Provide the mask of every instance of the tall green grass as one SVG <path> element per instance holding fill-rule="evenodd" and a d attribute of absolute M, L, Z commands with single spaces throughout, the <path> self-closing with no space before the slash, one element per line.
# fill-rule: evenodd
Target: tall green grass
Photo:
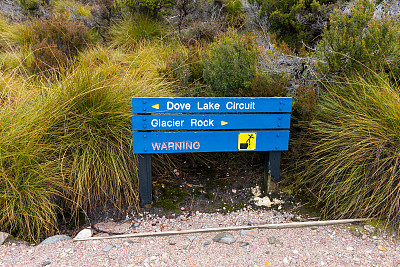
<path fill-rule="evenodd" d="M 133 49 L 142 44 L 146 44 L 150 41 L 159 40 L 165 35 L 165 26 L 161 22 L 156 19 L 146 16 L 142 15 L 137 17 L 131 16 L 118 20 L 112 25 L 111 25 L 109 33 L 111 38 L 110 45 L 115 48 L 120 47 L 131 49 Z"/>
<path fill-rule="evenodd" d="M 299 176 L 298 184 L 310 194 L 322 208 L 323 214 L 327 217 L 335 218 L 356 217 L 383 217 L 396 224 L 400 223 L 400 89 L 397 84 L 392 84 L 377 74 L 348 80 L 343 84 L 327 84 L 325 89 L 320 98 L 319 109 L 316 120 L 311 125 L 314 140 L 309 140 L 307 144 L 311 149 L 308 159 L 304 162 L 303 169 Z"/>
<path fill-rule="evenodd" d="M 20 83 L 4 75 L 4 85 L 0 86 L 2 94 L 0 121 L 0 231 L 9 232 L 19 237 L 36 241 L 45 236 L 57 231 L 57 216 L 66 212 L 75 214 L 80 210 L 89 211 L 95 208 L 110 205 L 116 210 L 124 208 L 136 208 L 138 203 L 137 188 L 138 184 L 136 161 L 132 152 L 131 117 L 131 98 L 137 96 L 170 96 L 169 84 L 162 79 L 146 76 L 146 72 L 132 62 L 127 55 L 117 50 L 109 50 L 100 46 L 79 54 L 72 69 L 57 72 L 54 76 L 28 78 Z"/>

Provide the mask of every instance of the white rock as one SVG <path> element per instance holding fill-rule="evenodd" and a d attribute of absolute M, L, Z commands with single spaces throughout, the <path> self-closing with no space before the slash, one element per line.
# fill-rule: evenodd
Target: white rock
<path fill-rule="evenodd" d="M 0 232 L 0 245 L 2 245 L 6 240 L 9 236 L 9 234 L 4 232 Z"/>
<path fill-rule="evenodd" d="M 347 249 L 345 250 L 352 251 L 355 249 L 353 247 L 349 246 L 345 248 Z"/>
<path fill-rule="evenodd" d="M 93 233 L 92 229 L 84 229 L 82 230 L 76 235 L 74 239 L 83 239 L 92 237 Z"/>
<path fill-rule="evenodd" d="M 289 261 L 286 256 L 283 260 L 284 265 L 285 264 L 289 264 Z"/>

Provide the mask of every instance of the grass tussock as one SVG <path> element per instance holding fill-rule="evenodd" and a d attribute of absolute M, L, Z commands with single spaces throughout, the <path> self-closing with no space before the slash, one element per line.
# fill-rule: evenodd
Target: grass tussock
<path fill-rule="evenodd" d="M 309 140 L 308 144 L 311 148 L 311 152 L 304 165 L 304 169 L 298 182 L 308 193 L 314 196 L 326 217 L 336 218 L 355 217 L 383 217 L 394 223 L 400 223 L 400 88 L 395 84 L 391 84 L 376 74 L 373 78 L 366 78 L 358 77 L 341 85 L 335 84 L 326 84 L 326 91 L 321 95 L 317 119 L 311 125 L 314 141 Z"/>
<path fill-rule="evenodd" d="M 137 207 L 137 172 L 135 158 L 132 153 L 131 116 L 131 98 L 137 96 L 169 96 L 169 84 L 162 79 L 144 76 L 142 70 L 134 65 L 126 54 L 116 50 L 110 51 L 102 47 L 95 47 L 79 54 L 75 66 L 68 71 L 58 72 L 54 76 L 45 78 L 26 79 L 19 83 L 4 75 L 4 84 L 0 83 L 2 102 L 0 120 L 0 230 L 11 233 L 18 237 L 35 241 L 57 231 L 57 216 L 66 211 L 73 214 L 80 210 L 89 211 L 94 208 L 110 205 L 117 209 L 122 208 Z"/>
<path fill-rule="evenodd" d="M 135 49 L 138 45 L 148 44 L 150 41 L 159 40 L 165 35 L 165 26 L 159 21 L 151 17 L 142 15 L 140 16 L 129 16 L 125 18 L 117 20 L 110 28 L 110 32 L 109 33 L 111 38 L 110 46 L 114 48 L 121 47 L 127 49 Z"/>

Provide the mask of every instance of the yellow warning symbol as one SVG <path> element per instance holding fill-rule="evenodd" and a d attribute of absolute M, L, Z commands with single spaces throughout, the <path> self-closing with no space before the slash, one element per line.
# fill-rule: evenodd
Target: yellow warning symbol
<path fill-rule="evenodd" d="M 224 126 L 222 125 L 227 125 L 229 123 L 225 121 L 221 121 L 221 125 Z"/>
<path fill-rule="evenodd" d="M 238 150 L 255 150 L 256 148 L 256 133 L 239 133 L 238 138 Z"/>
<path fill-rule="evenodd" d="M 152 108 L 159 109 L 159 104 L 156 104 L 151 106 L 154 107 Z"/>

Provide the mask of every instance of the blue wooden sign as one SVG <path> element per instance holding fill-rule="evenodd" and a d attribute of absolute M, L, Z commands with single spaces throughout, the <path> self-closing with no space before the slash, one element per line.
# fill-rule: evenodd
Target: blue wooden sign
<path fill-rule="evenodd" d="M 284 151 L 288 149 L 289 130 L 282 131 L 210 131 L 188 132 L 133 132 L 133 153 L 138 154 L 167 153 L 213 152 L 225 152 L 240 151 Z"/>
<path fill-rule="evenodd" d="M 151 204 L 152 198 L 151 153 L 182 153 L 205 152 L 224 152 L 267 151 L 265 160 L 266 164 L 264 179 L 266 183 L 270 176 L 278 183 L 279 178 L 281 151 L 288 150 L 290 119 L 290 113 L 292 109 L 292 98 L 288 97 L 260 98 L 247 97 L 215 98 L 176 98 L 132 98 L 133 114 L 132 118 L 133 140 L 133 153 L 138 154 L 138 170 L 140 205 Z"/>
<path fill-rule="evenodd" d="M 227 98 L 223 97 L 209 98 L 191 98 L 180 97 L 176 98 L 133 98 L 132 101 L 133 113 L 257 113 L 280 112 L 291 113 L 292 105 L 292 98 L 288 97 L 276 97 L 272 98 L 266 97 L 255 98 L 249 97 L 236 97 Z"/>
<path fill-rule="evenodd" d="M 236 129 L 290 129 L 290 114 L 217 114 L 195 115 L 180 115 L 136 115 L 132 117 L 133 130 L 143 131 L 146 130 L 208 130 L 219 129 L 223 130 Z"/>

